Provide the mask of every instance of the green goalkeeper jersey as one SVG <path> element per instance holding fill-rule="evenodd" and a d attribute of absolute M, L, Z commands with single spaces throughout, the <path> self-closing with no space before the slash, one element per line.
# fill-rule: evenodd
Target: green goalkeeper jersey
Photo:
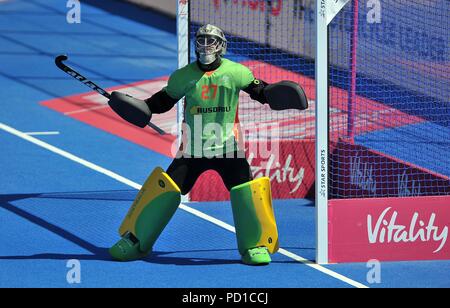
<path fill-rule="evenodd" d="M 170 77 L 165 91 L 171 97 L 175 99 L 185 98 L 184 122 L 182 149 L 183 153 L 195 157 L 205 157 L 220 156 L 238 150 L 236 139 L 236 127 L 239 97 L 239 91 L 249 86 L 254 79 L 252 72 L 244 65 L 222 58 L 222 63 L 216 70 L 209 72 L 202 71 L 195 62 L 175 71 Z"/>

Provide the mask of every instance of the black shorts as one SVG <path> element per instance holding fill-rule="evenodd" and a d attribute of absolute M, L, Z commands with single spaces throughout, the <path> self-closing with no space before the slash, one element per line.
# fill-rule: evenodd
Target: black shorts
<path fill-rule="evenodd" d="M 253 179 L 250 167 L 245 157 L 239 156 L 238 159 L 235 153 L 234 158 L 187 158 L 183 157 L 174 159 L 166 172 L 174 181 L 180 189 L 183 195 L 187 194 L 191 190 L 195 183 L 202 173 L 208 170 L 214 170 L 219 173 L 227 189 L 230 190 L 235 186 L 251 181 Z"/>

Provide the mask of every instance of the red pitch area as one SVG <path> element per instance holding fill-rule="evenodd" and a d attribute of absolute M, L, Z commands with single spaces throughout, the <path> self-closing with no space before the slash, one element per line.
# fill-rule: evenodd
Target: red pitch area
<path fill-rule="evenodd" d="M 122 119 L 111 110 L 107 103 L 107 99 L 95 92 L 86 93 L 47 101 L 41 103 L 42 105 L 62 113 L 65 115 L 103 130 L 167 156 L 172 156 L 171 152 L 171 148 L 177 138 L 171 133 L 172 129 L 176 129 L 176 108 L 172 109 L 170 112 L 160 115 L 154 115 L 151 121 L 169 134 L 163 136 L 148 127 L 144 129 L 132 125 Z M 158 91 L 167 84 L 167 76 L 162 78 L 109 88 L 108 92 L 117 91 L 121 91 L 142 99 L 147 98 Z"/>
<path fill-rule="evenodd" d="M 305 111 L 296 111 L 290 110 L 274 112 L 267 106 L 250 100 L 247 94 L 241 91 L 241 102 L 239 108 L 239 121 L 247 144 L 257 142 L 261 135 L 261 125 L 276 127 L 276 132 L 265 129 L 267 134 L 275 133 L 275 137 L 279 142 L 279 150 L 276 155 L 261 157 L 257 153 L 247 152 L 254 176 L 267 176 L 272 179 L 273 198 L 304 198 L 314 185 L 314 172 L 315 156 L 314 150 L 315 128 L 315 81 L 308 77 L 260 61 L 247 61 L 242 63 L 253 71 L 255 76 L 270 83 L 282 80 L 292 80 L 303 86 L 309 100 L 309 109 Z M 121 119 L 108 107 L 106 99 L 99 94 L 91 92 L 83 94 L 46 101 L 41 104 L 61 113 L 167 156 L 174 157 L 172 148 L 175 148 L 177 119 L 176 108 L 162 115 L 154 115 L 152 122 L 170 134 L 163 136 L 159 135 L 150 128 L 143 129 L 135 127 Z M 357 95 L 356 100 L 354 125 L 356 134 L 421 122 L 420 118 L 408 115 L 390 107 Z M 347 135 L 347 127 L 348 115 L 347 110 L 348 92 L 338 88 L 332 88 L 330 115 L 331 140 L 335 141 Z M 199 201 L 228 200 L 229 194 L 216 172 L 207 172 L 199 178 L 190 195 L 191 200 Z M 147 98 L 160 90 L 166 85 L 168 77 L 162 77 L 157 79 L 140 82 L 108 89 L 108 91 L 121 91 L 142 99 Z"/>

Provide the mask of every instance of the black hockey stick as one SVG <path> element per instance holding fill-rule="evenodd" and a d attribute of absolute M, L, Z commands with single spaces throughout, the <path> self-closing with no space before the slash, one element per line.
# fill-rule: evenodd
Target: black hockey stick
<path fill-rule="evenodd" d="M 55 58 L 55 62 L 56 66 L 66 73 L 79 81 L 83 83 L 90 88 L 95 91 L 107 98 L 110 99 L 111 97 L 110 93 L 109 93 L 82 75 L 65 64 L 63 62 L 67 60 L 69 58 L 65 55 L 60 55 Z M 166 134 L 164 130 L 163 130 L 157 126 L 150 122 L 149 121 L 148 126 L 150 127 L 159 133 L 159 134 L 164 135 Z"/>

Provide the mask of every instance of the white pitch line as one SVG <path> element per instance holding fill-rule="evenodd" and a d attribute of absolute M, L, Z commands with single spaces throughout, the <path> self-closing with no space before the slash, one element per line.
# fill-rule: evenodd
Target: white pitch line
<path fill-rule="evenodd" d="M 94 110 L 102 109 L 108 107 L 108 105 L 102 105 L 93 107 L 87 108 L 85 108 L 73 111 L 62 113 L 65 115 L 71 115 L 81 113 L 88 112 Z"/>
<path fill-rule="evenodd" d="M 44 135 L 58 135 L 61 133 L 57 131 L 47 131 L 45 132 L 25 132 L 24 134 L 31 136 Z"/>
<path fill-rule="evenodd" d="M 86 167 L 115 179 L 120 182 L 139 190 L 142 186 L 113 172 L 83 159 L 76 156 L 68 152 L 58 148 L 24 133 L 2 123 L 0 123 L 0 129 L 23 139 L 41 147 L 75 162 L 85 166 Z"/>
<path fill-rule="evenodd" d="M 294 260 L 321 272 L 344 282 L 355 287 L 360 288 L 368 288 L 368 287 L 345 276 L 335 272 L 311 261 L 284 249 L 280 248 L 277 252 L 283 255 Z M 210 222 L 214 224 L 231 232 L 235 233 L 235 227 L 195 209 L 182 204 L 181 203 L 180 208 L 192 214 Z"/>
<path fill-rule="evenodd" d="M 81 158 L 47 143 L 33 137 L 0 122 L 0 129 L 36 145 L 52 152 L 84 166 L 88 168 L 103 174 L 135 189 L 140 190 L 142 186 L 120 175 L 102 167 Z M 287 257 L 321 272 L 336 279 L 355 287 L 360 288 L 367 288 L 367 286 L 360 283 L 333 271 L 311 261 L 286 250 L 280 248 L 279 252 Z M 210 222 L 233 233 L 235 232 L 235 228 L 232 226 L 222 221 L 186 205 L 181 203 L 180 208 L 200 218 Z"/>

